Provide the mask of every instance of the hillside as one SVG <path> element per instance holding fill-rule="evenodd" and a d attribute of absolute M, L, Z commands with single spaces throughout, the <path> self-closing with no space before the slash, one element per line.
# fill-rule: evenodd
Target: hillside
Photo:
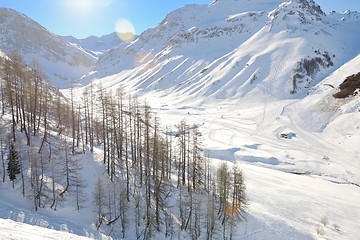
<path fill-rule="evenodd" d="M 37 71 L 24 64 L 19 57 L 11 55 L 0 62 L 1 71 L 0 86 L 0 158 L 2 163 L 0 169 L 1 182 L 0 217 L 95 238 L 116 238 L 137 239 L 142 237 L 146 239 L 173 237 L 177 234 L 187 238 L 206 236 L 224 236 L 234 234 L 233 226 L 240 224 L 244 220 L 245 196 L 244 181 L 241 170 L 236 165 L 224 163 L 216 170 L 201 153 L 201 135 L 197 132 L 198 127 L 179 120 L 179 124 L 174 128 L 162 125 L 150 106 L 145 102 L 119 88 L 114 91 L 107 90 L 98 85 L 87 86 L 81 93 L 78 89 L 70 89 L 64 92 L 68 99 L 53 89 L 49 83 L 38 75 Z M 209 205 L 201 205 L 203 201 L 207 201 Z"/>
<path fill-rule="evenodd" d="M 122 43 L 100 55 L 95 70 L 78 82 L 88 86 L 47 92 L 47 87 L 41 87 L 41 94 L 32 95 L 36 88 L 30 74 L 20 74 L 15 71 L 5 71 L 7 65 L 16 70 L 18 66 L 15 61 L 3 61 L 1 83 L 0 143 L 3 162 L 9 164 L 14 148 L 21 158 L 21 170 L 14 181 L 9 180 L 5 167 L 0 168 L 1 177 L 5 179 L 0 185 L 0 217 L 98 239 L 166 239 L 170 238 L 197 239 L 320 239 L 357 239 L 359 233 L 360 177 L 360 95 L 355 93 L 341 99 L 333 97 L 343 88 L 347 79 L 357 79 L 360 62 L 360 13 L 350 12 L 325 14 L 313 0 L 253 0 L 218 0 L 208 5 L 189 5 L 169 13 L 157 27 L 147 30 L 131 43 Z M 23 65 L 23 72 L 36 72 L 28 66 Z M 357 84 L 351 84 L 353 93 L 359 92 Z"/>
<path fill-rule="evenodd" d="M 355 12 L 324 14 L 314 1 L 294 1 L 283 3 L 279 1 L 265 1 L 257 0 L 249 4 L 245 1 L 217 1 L 207 6 L 196 5 L 186 6 L 170 13 L 157 27 L 147 30 L 140 35 L 139 39 L 127 45 L 121 45 L 101 56 L 97 64 L 97 78 L 115 74 L 116 82 L 133 87 L 144 92 L 153 91 L 161 92 L 165 95 L 171 93 L 188 98 L 241 99 L 245 96 L 259 96 L 270 95 L 276 99 L 301 98 L 306 95 L 309 89 L 314 86 L 336 69 L 356 56 L 360 50 L 359 42 L 360 34 L 358 27 L 359 21 L 359 14 Z"/>
<path fill-rule="evenodd" d="M 247 228 L 239 230 L 249 239 L 299 239 L 352 239 L 357 237 L 358 224 L 356 220 L 360 215 L 358 207 L 360 163 L 358 147 L 359 140 L 359 97 L 355 96 L 340 100 L 333 97 L 347 77 L 358 73 L 360 47 L 359 12 L 331 13 L 326 15 L 314 1 L 251 1 L 219 1 L 207 6 L 199 5 L 186 6 L 168 14 L 160 25 L 143 33 L 139 39 L 128 45 L 122 45 L 101 56 L 97 64 L 97 82 L 109 89 L 121 86 L 144 97 L 167 124 L 175 124 L 178 118 L 197 124 L 204 139 L 204 150 L 213 161 L 224 161 L 240 163 L 246 177 L 249 204 Z"/>
<path fill-rule="evenodd" d="M 0 50 L 8 54 L 14 51 L 19 52 L 29 66 L 39 65 L 43 72 L 49 80 L 59 88 L 66 88 L 78 83 L 82 76 L 93 70 L 95 64 L 96 58 L 82 49 L 71 44 L 60 37 L 50 32 L 36 22 L 24 15 L 13 10 L 4 8 L 0 8 Z"/>

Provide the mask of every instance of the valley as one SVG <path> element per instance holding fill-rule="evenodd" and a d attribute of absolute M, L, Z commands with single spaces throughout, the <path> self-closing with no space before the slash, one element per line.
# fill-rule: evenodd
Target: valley
<path fill-rule="evenodd" d="M 44 239 L 72 239 L 70 233 L 95 239 L 308 239 L 358 239 L 360 224 L 360 101 L 356 83 L 344 99 L 335 97 L 346 78 L 359 74 L 360 58 L 359 12 L 324 13 L 314 0 L 234 1 L 219 0 L 207 5 L 188 5 L 169 13 L 159 25 L 143 32 L 132 42 L 116 41 L 116 34 L 80 39 L 52 34 L 32 20 L 11 10 L 0 9 L 1 49 L 1 99 L 0 134 L 2 160 L 0 194 L 0 239 L 23 238 L 10 228 L 22 228 L 21 223 L 55 229 L 54 237 L 38 229 L 28 230 L 27 235 Z M 11 160 L 11 143 L 15 146 L 21 161 L 17 179 L 9 181 L 5 167 Z M 11 19 L 18 19 L 43 38 L 41 40 L 23 39 L 9 32 L 24 31 Z"/>

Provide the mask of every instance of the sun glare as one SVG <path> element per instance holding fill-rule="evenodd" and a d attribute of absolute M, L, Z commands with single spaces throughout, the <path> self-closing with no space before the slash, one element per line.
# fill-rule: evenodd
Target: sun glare
<path fill-rule="evenodd" d="M 100 4 L 107 7 L 108 6 L 110 6 L 113 1 L 114 0 L 97 0 Z"/>
<path fill-rule="evenodd" d="M 114 0 L 65 0 L 66 8 L 69 11 L 73 12 L 73 14 L 75 14 L 79 17 L 91 17 L 91 14 L 95 13 L 96 10 L 100 7 L 106 7 L 110 6 L 113 1 Z"/>
<path fill-rule="evenodd" d="M 90 12 L 92 9 L 94 5 L 94 1 L 84 0 L 67 0 L 66 3 L 71 9 L 71 10 L 78 11 L 80 13 L 86 12 Z"/>
<path fill-rule="evenodd" d="M 135 38 L 135 28 L 134 26 L 129 20 L 125 19 L 119 19 L 115 24 L 115 29 L 116 33 L 121 40 L 124 41 L 128 42 L 134 40 Z"/>

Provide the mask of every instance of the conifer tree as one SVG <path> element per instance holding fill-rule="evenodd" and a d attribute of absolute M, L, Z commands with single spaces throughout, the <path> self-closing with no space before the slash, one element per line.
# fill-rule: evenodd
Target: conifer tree
<path fill-rule="evenodd" d="M 7 171 L 8 171 L 9 179 L 11 180 L 13 185 L 13 190 L 14 188 L 14 180 L 16 180 L 16 175 L 20 173 L 20 168 L 19 157 L 17 151 L 16 151 L 14 146 L 12 142 L 10 145 L 9 159 Z"/>

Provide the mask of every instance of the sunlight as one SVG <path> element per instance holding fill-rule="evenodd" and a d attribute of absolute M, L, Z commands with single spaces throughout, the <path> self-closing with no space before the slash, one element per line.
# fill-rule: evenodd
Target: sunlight
<path fill-rule="evenodd" d="M 108 6 L 110 6 L 113 1 L 114 0 L 98 0 L 96 1 L 101 3 L 100 4 L 107 7 Z"/>
<path fill-rule="evenodd" d="M 115 29 L 116 33 L 121 40 L 124 41 L 129 42 L 135 39 L 135 28 L 134 26 L 129 20 L 125 19 L 119 19 L 115 24 Z"/>
<path fill-rule="evenodd" d="M 65 3 L 67 4 L 68 8 L 74 11 L 76 11 L 80 13 L 84 13 L 85 12 L 87 13 L 92 10 L 94 3 L 94 1 L 80 0 L 66 0 Z"/>
<path fill-rule="evenodd" d="M 106 7 L 110 6 L 113 1 L 114 0 L 65 0 L 66 9 L 72 12 L 78 16 L 81 17 L 89 17 L 100 7 Z"/>
<path fill-rule="evenodd" d="M 156 61 L 155 56 L 152 52 L 144 51 L 138 51 L 135 56 L 134 61 L 133 63 L 135 68 L 140 66 L 144 64 L 147 64 L 146 68 L 149 69 L 153 68 L 156 64 Z"/>

